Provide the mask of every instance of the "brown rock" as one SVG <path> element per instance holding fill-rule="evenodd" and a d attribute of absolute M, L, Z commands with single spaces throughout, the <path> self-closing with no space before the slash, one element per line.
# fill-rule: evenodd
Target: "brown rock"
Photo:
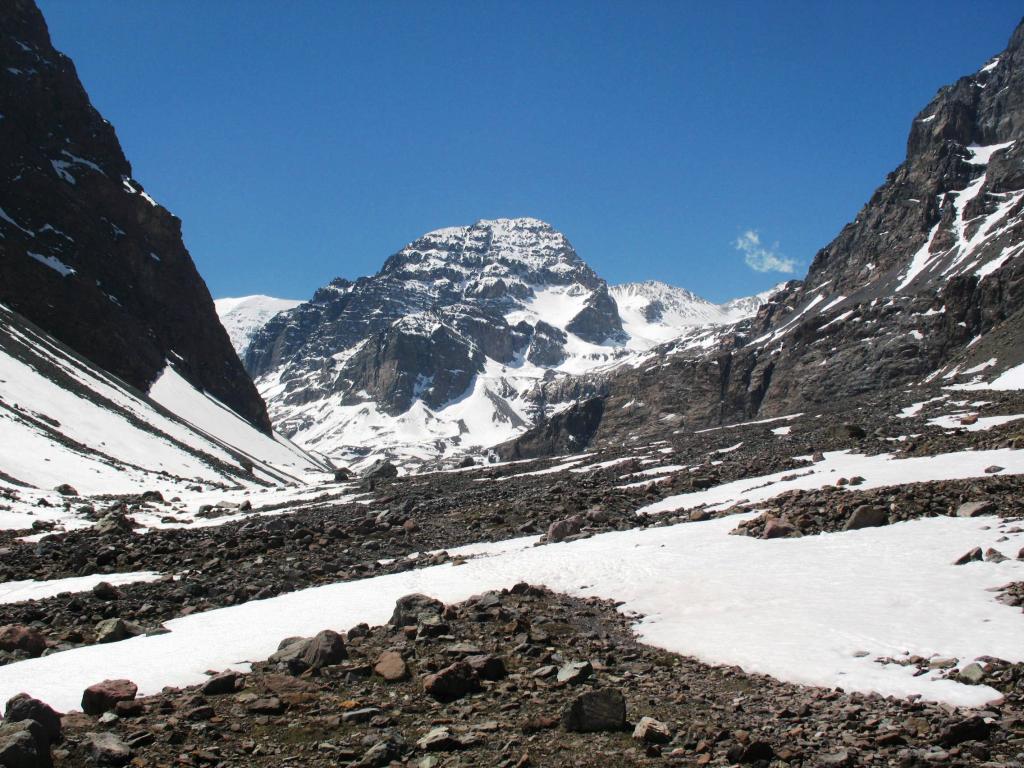
<path fill-rule="evenodd" d="M 138 690 L 136 685 L 129 680 L 119 679 L 117 680 L 108 680 L 92 685 L 85 690 L 82 700 L 82 708 L 85 713 L 92 715 L 99 715 L 114 708 L 118 701 L 133 701 Z"/>
<path fill-rule="evenodd" d="M 406 663 L 401 654 L 395 651 L 385 651 L 380 654 L 374 667 L 374 672 L 388 682 L 396 682 L 404 680 L 410 675 Z"/>

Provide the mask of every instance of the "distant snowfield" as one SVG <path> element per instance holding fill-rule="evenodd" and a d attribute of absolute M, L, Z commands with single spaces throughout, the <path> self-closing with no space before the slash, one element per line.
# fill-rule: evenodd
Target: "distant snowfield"
<path fill-rule="evenodd" d="M 214 301 L 215 308 L 221 322 L 228 334 L 233 347 L 240 357 L 248 346 L 254 333 L 264 326 L 272 317 L 281 312 L 295 307 L 303 302 L 296 300 L 282 299 L 261 295 L 221 298 Z"/>
<path fill-rule="evenodd" d="M 30 600 L 41 600 L 65 593 L 73 593 L 89 591 L 99 583 L 106 582 L 114 586 L 119 586 L 133 583 L 154 581 L 161 578 L 161 574 L 149 571 L 108 574 L 99 574 L 42 581 L 34 580 L 25 580 L 0 583 L 0 604 L 14 603 Z"/>
<path fill-rule="evenodd" d="M 285 636 L 309 635 L 326 628 L 344 630 L 359 622 L 385 623 L 399 596 L 420 591 L 450 603 L 526 580 L 579 596 L 600 596 L 624 601 L 621 610 L 644 615 L 636 626 L 643 641 L 711 663 L 733 665 L 788 681 L 899 696 L 914 695 L 962 706 L 978 706 L 1000 697 L 994 689 L 939 679 L 938 671 L 914 678 L 915 667 L 878 663 L 878 657 L 904 658 L 909 654 L 956 657 L 961 666 L 984 654 L 1014 661 L 1024 660 L 1024 629 L 1018 609 L 998 603 L 990 589 L 1024 577 L 1024 562 L 950 564 L 970 546 L 995 547 L 1011 552 L 1019 548 L 1021 538 L 990 518 L 932 518 L 845 533 L 767 541 L 728 534 L 746 514 L 705 522 L 610 533 L 571 543 L 534 547 L 532 537 L 462 549 L 480 554 L 462 566 L 445 565 L 311 589 L 169 621 L 170 633 L 87 647 L 0 667 L 0 701 L 23 690 L 62 710 L 78 709 L 84 688 L 106 678 L 128 678 L 139 684 L 141 696 L 205 680 L 205 671 L 239 667 L 271 655 Z"/>
<path fill-rule="evenodd" d="M 839 478 L 863 477 L 865 481 L 850 490 L 859 490 L 921 482 L 987 476 L 986 469 L 993 466 L 1003 467 L 1001 474 L 1024 474 L 1024 451 L 999 449 L 980 451 L 965 451 L 929 456 L 898 459 L 889 454 L 868 456 L 844 451 L 824 453 L 825 459 L 808 467 L 748 478 L 720 485 L 706 490 L 674 495 L 640 508 L 637 514 L 652 514 L 691 509 L 706 504 L 712 509 L 724 509 L 735 504 L 764 502 L 791 490 L 811 490 L 835 485 Z"/>

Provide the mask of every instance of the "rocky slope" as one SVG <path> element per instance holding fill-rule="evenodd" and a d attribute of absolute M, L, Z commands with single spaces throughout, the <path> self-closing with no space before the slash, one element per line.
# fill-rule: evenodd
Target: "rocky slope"
<path fill-rule="evenodd" d="M 905 163 L 891 173 L 852 223 L 816 255 L 805 280 L 788 284 L 751 319 L 702 342 L 665 346 L 660 362 L 618 369 L 591 386 L 606 399 L 602 423 L 582 440 L 616 441 L 673 429 L 709 426 L 748 418 L 777 416 L 813 408 L 847 407 L 850 401 L 882 391 L 935 379 L 951 384 L 992 377 L 1024 361 L 1019 339 L 1024 317 L 1024 262 L 1017 258 L 1024 246 L 1024 28 L 1015 30 L 1006 49 L 975 72 L 942 89 L 912 122 Z M 516 455 L 522 446 L 511 444 L 501 452 Z M 531 433 L 522 444 L 537 444 Z"/>
<path fill-rule="evenodd" d="M 419 460 L 484 448 L 515 436 L 539 420 L 601 389 L 579 375 L 635 362 L 656 345 L 700 327 L 734 321 L 755 312 L 764 296 L 720 306 L 657 282 L 610 288 L 578 255 L 564 235 L 540 220 L 524 218 L 487 221 L 428 233 L 389 258 L 378 274 L 351 282 L 339 279 L 318 291 L 311 301 L 273 317 L 252 337 L 244 359 L 268 403 L 276 427 L 302 444 L 349 462 L 375 452 Z"/>
<path fill-rule="evenodd" d="M 171 360 L 180 374 L 268 434 L 271 428 L 263 403 L 241 365 L 215 313 L 211 298 L 182 241 L 180 221 L 145 193 L 124 156 L 112 126 L 92 107 L 70 60 L 52 47 L 43 16 L 30 0 L 12 0 L 0 6 L 0 180 L 0 256 L 4 278 L 0 283 L 0 301 L 99 367 L 140 390 L 147 391 Z"/>

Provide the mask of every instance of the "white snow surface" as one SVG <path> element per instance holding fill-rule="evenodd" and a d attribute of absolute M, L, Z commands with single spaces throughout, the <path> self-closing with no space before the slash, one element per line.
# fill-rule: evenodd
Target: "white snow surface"
<path fill-rule="evenodd" d="M 1024 474 L 1024 452 L 1007 449 L 965 451 L 929 456 L 898 459 L 889 454 L 867 455 L 851 453 L 847 451 L 825 452 L 823 460 L 806 468 L 741 479 L 705 490 L 674 495 L 640 508 L 637 514 L 653 514 L 691 509 L 705 504 L 714 509 L 724 509 L 736 504 L 755 504 L 767 501 L 791 490 L 812 490 L 835 484 L 840 477 L 863 476 L 864 482 L 854 488 L 859 490 L 946 479 L 962 479 L 987 476 L 986 469 L 994 464 L 1003 467 L 1005 474 Z"/>
<path fill-rule="evenodd" d="M 295 307 L 303 302 L 297 300 L 283 299 L 262 295 L 249 295 L 251 296 L 215 299 L 214 304 L 218 315 L 222 324 L 227 331 L 232 344 L 237 353 L 241 356 L 248 346 L 253 335 L 264 326 L 272 318 L 281 312 Z"/>
<path fill-rule="evenodd" d="M 1024 659 L 1024 629 L 1017 609 L 997 602 L 989 590 L 1024 576 L 1024 562 L 950 564 L 969 544 L 1017 549 L 1020 537 L 992 524 L 992 518 L 934 518 L 842 533 L 771 541 L 728 535 L 744 514 L 700 523 L 608 533 L 577 542 L 534 547 L 533 537 L 465 548 L 480 555 L 455 568 L 449 564 L 367 579 L 322 586 L 166 622 L 170 633 L 86 647 L 0 667 L 0 700 L 24 691 L 63 711 L 79 707 L 83 688 L 102 679 L 127 678 L 137 683 L 143 696 L 167 687 L 202 683 L 208 670 L 245 669 L 250 662 L 268 657 L 285 636 L 308 636 L 328 627 L 342 631 L 359 622 L 385 623 L 397 598 L 418 591 L 450 603 L 525 580 L 575 595 L 600 596 L 622 600 L 621 610 L 642 613 L 637 629 L 643 641 L 715 664 L 728 664 L 793 682 L 900 696 L 915 695 L 963 706 L 979 706 L 1000 696 L 988 686 L 967 686 L 931 673 L 914 677 L 915 667 L 878 663 L 878 657 L 954 656 L 964 665 L 984 653 L 1016 662 Z"/>
<path fill-rule="evenodd" d="M 0 583 L 0 603 L 5 604 L 33 600 L 40 600 L 66 593 L 73 593 L 89 591 L 99 583 L 106 582 L 116 587 L 127 584 L 154 581 L 161 578 L 161 574 L 149 571 L 107 574 L 98 574 L 80 577 L 72 577 L 45 581 L 31 580 L 13 581 Z"/>

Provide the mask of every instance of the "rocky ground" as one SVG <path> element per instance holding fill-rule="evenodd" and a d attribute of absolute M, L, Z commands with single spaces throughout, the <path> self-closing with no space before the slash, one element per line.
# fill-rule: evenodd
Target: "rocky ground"
<path fill-rule="evenodd" d="M 89 714 L 66 714 L 52 757 L 56 766 L 122 765 L 321 766 L 424 766 L 791 765 L 845 766 L 864 765 L 1018 765 L 1024 751 L 1024 667 L 991 659 L 959 674 L 999 688 L 1006 701 L 983 711 L 965 711 L 926 703 L 789 685 L 733 668 L 713 667 L 636 642 L 626 618 L 609 601 L 570 598 L 522 584 L 447 607 L 422 596 L 400 600 L 389 626 L 329 629 L 312 638 L 284 640 L 280 651 L 248 674 L 216 673 L 202 686 L 136 699 L 130 681 L 107 681 L 91 688 L 82 701 Z M 956 660 L 911 660 L 911 664 L 952 665 Z M 0 745 L 10 728 L 0 728 Z M 24 702 L 13 711 L 29 711 Z"/>
<path fill-rule="evenodd" d="M 249 674 L 219 676 L 201 689 L 173 690 L 136 702 L 131 684 L 104 684 L 84 705 L 92 714 L 68 714 L 52 756 L 56 765 L 389 765 L 600 765 L 667 764 L 854 765 L 1017 765 L 1024 757 L 1021 668 L 992 658 L 956 671 L 951 659 L 879 659 L 878 663 L 908 663 L 991 685 L 1003 693 L 1006 701 L 983 712 L 791 685 L 667 653 L 636 641 L 627 618 L 606 601 L 574 599 L 523 585 L 456 606 L 414 605 L 387 627 L 330 627 L 313 641 L 293 642 Z M 28 544 L 12 532 L 1 541 L 0 580 L 43 579 L 150 569 L 165 575 L 159 580 L 0 606 L 0 659 L 5 663 L 95 642 L 113 642 L 143 632 L 157 632 L 171 618 L 316 585 L 461 560 L 449 550 L 463 544 L 539 533 L 556 540 L 639 526 L 665 525 L 746 511 L 737 508 L 637 516 L 635 509 L 671 495 L 771 472 L 801 471 L 822 451 L 840 450 L 920 456 L 974 448 L 1016 447 L 1024 438 L 1024 420 L 970 432 L 978 419 L 1024 412 L 1017 394 L 948 395 L 905 419 L 896 415 L 933 393 L 916 393 L 836 414 L 806 414 L 794 420 L 672 435 L 651 445 L 604 447 L 588 455 L 336 484 L 292 510 L 258 504 L 206 508 L 199 520 L 246 513 L 243 518 L 214 527 L 136 530 L 131 520 L 143 510 L 179 515 L 182 504 L 154 496 L 95 500 L 67 496 L 68 505 L 91 505 L 97 525 L 85 531 L 52 533 Z M 1022 480 L 995 472 L 982 478 L 862 490 L 855 475 L 820 490 L 792 492 L 757 506 L 763 514 L 738 523 L 735 533 L 764 538 L 811 535 L 934 515 L 992 515 L 993 525 L 1020 526 Z M 0 728 L 0 765 L 8 736 L 27 749 L 31 726 Z M 1024 587 L 1009 583 L 993 599 L 1024 606 Z M 38 720 L 47 714 L 29 701 L 7 707 Z M 1019 556 L 1019 552 L 974 552 L 965 547 L 966 560 Z"/>
<path fill-rule="evenodd" d="M 131 522 L 142 510 L 175 521 L 182 504 L 153 493 L 129 498 L 83 499 L 68 495 L 64 503 L 99 521 L 92 529 L 47 535 L 29 544 L 17 536 L 47 530 L 5 532 L 0 544 L 0 581 L 42 579 L 147 570 L 165 575 L 161 580 L 0 606 L 0 626 L 15 626 L 39 635 L 48 652 L 155 631 L 168 619 L 317 585 L 428 566 L 451 559 L 447 550 L 472 543 L 543 534 L 566 538 L 640 526 L 666 525 L 744 510 L 740 508 L 637 516 L 636 509 L 669 496 L 747 477 L 806 468 L 821 451 L 839 450 L 919 456 L 975 448 L 1011 447 L 1024 442 L 1024 419 L 975 432 L 927 424 L 936 414 L 965 413 L 964 419 L 1024 413 L 1024 399 L 1013 393 L 985 393 L 986 405 L 970 408 L 979 399 L 948 395 L 909 418 L 896 418 L 903 408 L 937 395 L 915 392 L 885 401 L 866 402 L 841 414 L 807 414 L 794 420 L 669 435 L 669 439 L 637 446 L 603 447 L 590 455 L 443 471 L 327 486 L 321 495 L 294 508 L 260 503 L 258 495 L 242 505 L 206 506 L 199 511 L 200 522 L 243 512 L 246 517 L 217 526 L 147 530 L 140 534 Z M 737 531 L 759 537 L 773 518 L 771 537 L 842 530 L 855 510 L 872 507 L 873 525 L 930 515 L 956 514 L 963 502 L 990 501 L 1002 517 L 1020 516 L 1020 479 L 994 475 L 988 478 L 859 491 L 856 477 L 842 478 L 837 488 L 787 494 L 759 507 L 765 514 Z M 0 664 L 27 657 L 31 652 L 0 637 Z M 555 472 L 544 472 L 572 462 L 574 467 Z M 642 474 L 672 466 L 665 474 Z"/>

